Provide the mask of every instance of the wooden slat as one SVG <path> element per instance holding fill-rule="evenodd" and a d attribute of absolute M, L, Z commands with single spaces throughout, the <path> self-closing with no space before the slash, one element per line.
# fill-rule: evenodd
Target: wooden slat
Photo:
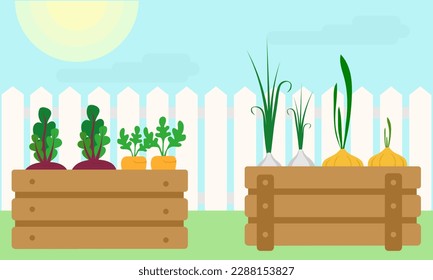
<path fill-rule="evenodd" d="M 385 195 L 312 195 L 274 195 L 274 217 L 357 217 L 385 217 Z M 421 213 L 421 198 L 416 195 L 403 195 L 402 198 L 403 203 L 402 212 L 403 217 L 418 217 Z M 257 217 L 257 195 L 248 195 L 245 201 L 245 213 L 247 217 Z"/>
<path fill-rule="evenodd" d="M 188 213 L 188 203 L 186 199 L 180 198 L 154 198 L 150 199 L 144 198 L 64 198 L 57 199 L 45 198 L 19 198 L 12 201 L 12 218 L 16 221 L 167 221 L 186 220 Z"/>
<path fill-rule="evenodd" d="M 257 246 L 258 250 L 268 251 L 273 250 L 274 246 L 274 227 L 273 223 L 274 211 L 274 201 L 273 190 L 274 184 L 272 176 L 261 175 L 257 177 L 258 190 L 257 203 L 260 207 L 257 214 L 258 225 L 257 226 L 257 234 L 258 244 Z"/>
<path fill-rule="evenodd" d="M 12 244 L 13 248 L 36 248 L 40 249 L 44 248 L 51 249 L 59 248 L 70 249 L 93 248 L 176 248 L 186 248 L 188 245 L 188 230 L 183 227 L 157 227 L 153 228 L 139 227 L 127 227 L 123 228 L 119 227 L 45 227 L 15 227 L 12 231 Z"/>
<path fill-rule="evenodd" d="M 182 192 L 187 191 L 187 179 L 188 175 L 186 170 L 174 170 L 170 171 L 164 170 L 63 170 L 14 170 L 12 174 L 12 189 L 16 192 L 114 192 Z"/>
<path fill-rule="evenodd" d="M 418 167 L 246 167 L 246 180 L 245 184 L 248 189 L 257 189 L 257 184 L 256 180 L 258 175 L 274 175 L 275 189 L 368 189 L 385 189 L 385 175 L 391 173 L 401 173 L 403 180 L 403 189 L 412 189 L 421 187 L 421 169 Z"/>
<path fill-rule="evenodd" d="M 384 224 L 276 224 L 274 230 L 274 237 L 275 245 L 385 245 L 385 228 Z M 421 227 L 417 224 L 403 224 L 403 230 L 402 241 L 403 245 L 419 245 L 421 240 Z M 247 245 L 257 245 L 257 224 L 247 224 L 245 228 L 245 241 Z"/>

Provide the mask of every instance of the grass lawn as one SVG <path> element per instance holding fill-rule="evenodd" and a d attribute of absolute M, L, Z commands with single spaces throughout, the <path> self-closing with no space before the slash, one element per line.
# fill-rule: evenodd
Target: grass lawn
<path fill-rule="evenodd" d="M 272 252 L 262 252 L 251 246 L 246 246 L 244 242 L 244 226 L 247 220 L 243 212 L 231 212 L 227 211 L 215 212 L 190 212 L 186 225 L 189 231 L 189 245 L 187 249 L 174 250 L 170 249 L 157 250 L 143 249 L 73 249 L 67 250 L 61 249 L 51 250 L 31 249 L 12 249 L 11 244 L 11 230 L 14 225 L 10 212 L 0 212 L 0 259 L 18 260 L 25 259 L 36 259 L 49 260 L 54 259 L 77 260 L 121 260 L 150 259 L 154 260 L 173 259 L 201 259 L 205 260 L 220 259 L 286 259 L 309 260 L 337 260 L 342 259 L 365 260 L 394 259 L 417 260 L 433 260 L 433 212 L 423 212 L 418 220 L 422 228 L 422 241 L 420 246 L 407 246 L 398 252 L 387 252 L 383 246 L 292 246 L 276 247 Z"/>

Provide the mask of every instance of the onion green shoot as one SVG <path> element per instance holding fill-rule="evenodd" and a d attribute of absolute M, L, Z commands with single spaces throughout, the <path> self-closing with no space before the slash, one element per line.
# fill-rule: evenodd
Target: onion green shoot
<path fill-rule="evenodd" d="M 389 131 L 388 138 L 386 135 L 386 128 L 384 128 L 384 143 L 386 148 L 389 148 L 391 140 L 391 131 L 392 133 L 391 128 L 392 130 L 391 125 L 391 123 L 389 119 L 390 118 L 387 118 L 387 122 Z"/>
<path fill-rule="evenodd" d="M 294 101 L 295 103 L 295 108 L 290 108 L 286 111 L 290 116 L 290 111 L 292 111 L 294 116 L 296 129 L 298 145 L 298 149 L 301 150 L 303 149 L 304 135 L 305 128 L 308 126 L 311 128 L 311 124 L 309 123 L 305 123 L 305 118 L 308 107 L 312 95 L 311 93 L 309 97 L 306 105 L 303 109 L 302 102 L 302 90 L 301 88 L 300 99 L 300 106 L 297 105 L 296 100 Z"/>
<path fill-rule="evenodd" d="M 346 120 L 343 132 L 343 128 L 341 112 L 341 108 L 339 106 L 337 109 L 337 96 L 338 88 L 336 83 L 334 87 L 333 98 L 333 106 L 334 126 L 334 130 L 338 144 L 341 149 L 345 149 L 349 129 L 351 113 L 352 101 L 352 82 L 350 70 L 348 65 L 344 57 L 340 55 L 340 63 L 342 71 L 344 78 L 346 88 L 347 104 Z"/>
<path fill-rule="evenodd" d="M 272 149 L 273 139 L 277 108 L 279 97 L 280 91 L 283 85 L 287 83 L 289 86 L 288 92 L 292 89 L 292 85 L 290 81 L 286 80 L 279 82 L 276 88 L 277 80 L 279 69 L 278 65 L 273 81 L 272 88 L 270 82 L 269 63 L 268 46 L 266 49 L 266 76 L 267 88 L 265 89 L 259 74 L 256 66 L 250 54 L 248 54 L 251 62 L 253 66 L 260 89 L 263 105 L 262 107 L 258 106 L 252 106 L 251 111 L 254 115 L 254 109 L 258 109 L 261 113 L 263 118 L 263 124 L 265 143 L 267 153 L 271 153 Z"/>

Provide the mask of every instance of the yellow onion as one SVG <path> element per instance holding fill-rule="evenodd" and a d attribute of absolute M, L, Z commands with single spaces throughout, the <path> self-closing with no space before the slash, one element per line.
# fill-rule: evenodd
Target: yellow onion
<path fill-rule="evenodd" d="M 389 137 L 386 136 L 386 127 L 384 130 L 384 139 L 385 149 L 383 150 L 379 153 L 370 158 L 368 164 L 370 166 L 407 166 L 407 163 L 406 159 L 402 156 L 394 152 L 389 148 L 391 139 L 391 123 L 388 117 L 387 120 L 389 131 Z"/>
<path fill-rule="evenodd" d="M 336 154 L 328 158 L 324 161 L 322 165 L 325 166 L 363 166 L 363 165 L 362 161 L 358 158 L 354 156 L 349 153 L 344 149 L 340 149 Z"/>
<path fill-rule="evenodd" d="M 333 108 L 334 130 L 335 134 L 340 150 L 334 155 L 325 160 L 322 165 L 325 166 L 364 166 L 361 160 L 347 152 L 345 148 L 346 143 L 349 129 L 351 113 L 352 101 L 352 82 L 350 70 L 348 65 L 343 56 L 340 56 L 340 64 L 345 82 L 346 90 L 347 101 L 346 120 L 343 127 L 343 120 L 341 114 L 341 109 L 339 106 L 337 109 L 337 95 L 338 89 L 336 83 L 334 87 L 333 98 Z"/>

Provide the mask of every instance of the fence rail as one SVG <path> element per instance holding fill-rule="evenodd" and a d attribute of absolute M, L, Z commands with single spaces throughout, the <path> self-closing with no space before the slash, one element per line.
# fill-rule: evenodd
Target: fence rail
<path fill-rule="evenodd" d="M 57 160 L 69 169 L 82 159 L 77 143 L 87 104 L 95 104 L 101 109 L 100 117 L 104 119 L 110 132 L 111 144 L 103 158 L 120 167 L 120 159 L 128 153 L 119 149 L 116 141 L 120 127 L 131 131 L 135 125 L 146 126 L 154 130 L 161 115 L 167 117 L 172 125 L 178 120 L 184 121 L 187 138 L 182 147 L 174 151 L 178 159 L 178 168 L 189 170 L 189 188 L 186 194 L 190 210 L 243 210 L 246 191 L 244 184 L 244 167 L 257 164 L 264 156 L 264 148 L 261 119 L 258 114 L 255 118 L 250 111 L 251 106 L 261 104 L 260 97 L 245 87 L 231 97 L 216 87 L 202 97 L 188 88 L 171 97 L 159 87 L 148 93 L 138 93 L 129 87 L 113 97 L 100 87 L 87 95 L 82 95 L 69 87 L 57 97 L 41 87 L 29 96 L 12 87 L 1 95 L 1 210 L 10 210 L 14 195 L 11 189 L 11 170 L 24 168 L 35 161 L 28 148 L 33 124 L 37 121 L 38 109 L 42 106 L 52 109 L 54 119 L 58 124 L 62 141 Z M 347 149 L 367 164 L 369 158 L 383 148 L 383 131 L 388 116 L 392 121 L 393 129 L 391 147 L 395 152 L 405 155 L 410 165 L 422 167 L 422 187 L 420 191 L 423 210 L 431 210 L 432 184 L 431 180 L 432 166 L 432 96 L 421 87 L 406 97 L 392 88 L 380 94 L 373 94 L 361 86 L 353 95 L 352 123 Z M 304 151 L 318 164 L 339 149 L 334 134 L 332 110 L 332 88 L 322 94 L 313 94 L 305 120 L 313 126 L 305 131 Z M 283 164 L 287 164 L 298 149 L 293 119 L 285 112 L 300 95 L 306 100 L 311 93 L 306 87 L 280 97 L 274 137 L 273 156 Z M 148 159 L 155 155 L 155 151 L 149 151 L 146 155 Z M 344 96 L 339 92 L 341 105 Z"/>

